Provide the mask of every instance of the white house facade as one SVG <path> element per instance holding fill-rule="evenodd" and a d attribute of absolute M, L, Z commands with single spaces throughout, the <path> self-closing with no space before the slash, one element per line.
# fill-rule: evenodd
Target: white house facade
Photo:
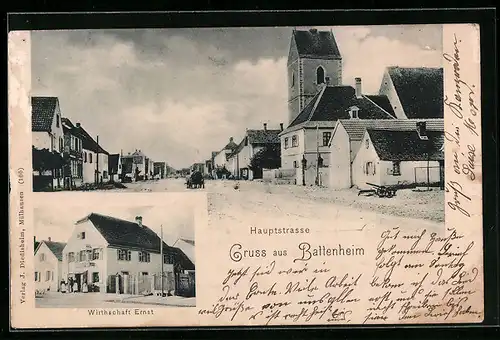
<path fill-rule="evenodd" d="M 61 242 L 53 242 L 49 237 L 49 240 L 39 242 L 37 248 L 35 251 L 35 259 L 34 263 L 35 273 L 35 288 L 40 291 L 50 291 L 55 292 L 59 290 L 62 277 L 62 256 L 63 250 L 66 244 Z"/>
<path fill-rule="evenodd" d="M 352 164 L 352 175 L 353 185 L 361 189 L 371 188 L 369 183 L 379 185 L 419 186 L 443 184 L 444 180 L 444 132 L 428 131 L 423 136 L 416 131 L 403 131 L 367 129 Z"/>
<path fill-rule="evenodd" d="M 64 251 L 63 258 L 63 277 L 76 281 L 79 290 L 85 285 L 95 292 L 122 293 L 136 294 L 153 291 L 157 285 L 151 278 L 155 276 L 160 279 L 162 271 L 161 243 L 159 237 L 150 229 L 142 224 L 142 217 L 137 217 L 136 223 L 98 214 L 93 213 L 78 221 Z M 175 273 L 178 266 L 182 268 L 194 269 L 194 265 L 186 264 L 186 259 L 174 248 L 163 243 L 163 275 L 165 283 L 165 290 L 175 291 Z"/>
<path fill-rule="evenodd" d="M 338 120 L 329 144 L 330 148 L 330 169 L 330 187 L 334 189 L 345 189 L 350 188 L 353 184 L 352 163 L 360 147 L 365 132 L 367 128 L 386 130 L 405 131 L 416 131 L 418 122 L 425 122 L 428 131 L 440 132 L 444 131 L 444 119 L 427 119 L 423 120 L 419 119 L 361 120 L 348 119 L 348 120 Z"/>

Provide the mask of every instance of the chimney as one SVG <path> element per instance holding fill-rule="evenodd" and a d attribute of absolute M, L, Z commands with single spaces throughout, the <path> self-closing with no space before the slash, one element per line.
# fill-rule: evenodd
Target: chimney
<path fill-rule="evenodd" d="M 135 217 L 136 223 L 140 226 L 138 227 L 142 227 L 142 216 L 137 216 Z"/>
<path fill-rule="evenodd" d="M 233 140 L 233 137 L 230 137 L 229 140 L 231 142 L 233 142 L 234 138 Z"/>
<path fill-rule="evenodd" d="M 265 131 L 267 131 L 267 123 L 264 123 L 263 126 Z"/>
<path fill-rule="evenodd" d="M 76 127 L 81 127 L 81 125 L 78 121 L 76 124 Z"/>
<path fill-rule="evenodd" d="M 428 140 L 427 132 L 426 127 L 426 122 L 424 121 L 420 122 L 418 122 L 416 123 L 417 131 L 418 134 L 420 139 L 423 140 Z"/>
<path fill-rule="evenodd" d="M 355 94 L 357 98 L 360 98 L 362 95 L 362 85 L 361 78 L 357 77 L 355 79 Z"/>
<path fill-rule="evenodd" d="M 280 123 L 280 130 L 283 131 L 283 123 Z"/>
<path fill-rule="evenodd" d="M 48 241 L 51 242 L 51 237 L 48 237 Z"/>

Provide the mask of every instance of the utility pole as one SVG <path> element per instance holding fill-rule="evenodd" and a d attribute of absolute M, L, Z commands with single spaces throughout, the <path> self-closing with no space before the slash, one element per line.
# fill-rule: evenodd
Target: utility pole
<path fill-rule="evenodd" d="M 317 126 L 316 129 L 316 142 L 317 146 L 316 150 L 317 154 L 316 175 L 316 185 L 318 186 L 320 185 L 319 180 L 319 170 L 320 162 L 319 157 L 320 159 L 319 146 L 319 126 Z"/>
<path fill-rule="evenodd" d="M 99 182 L 99 137 L 98 135 L 96 139 L 97 143 L 96 158 L 96 171 L 95 175 L 96 183 L 97 185 Z"/>
<path fill-rule="evenodd" d="M 161 295 L 163 298 L 164 294 L 164 284 L 163 279 L 164 275 L 163 270 L 164 264 L 163 245 L 163 228 L 161 224 L 161 231 L 160 236 L 161 242 L 160 246 L 161 260 Z"/>
<path fill-rule="evenodd" d="M 427 191 L 431 190 L 430 189 L 430 167 L 429 169 L 430 163 L 430 140 L 429 138 L 426 142 L 427 150 Z"/>

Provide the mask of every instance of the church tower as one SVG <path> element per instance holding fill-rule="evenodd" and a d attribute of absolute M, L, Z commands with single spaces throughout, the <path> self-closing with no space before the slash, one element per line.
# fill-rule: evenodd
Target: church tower
<path fill-rule="evenodd" d="M 332 31 L 318 31 L 317 29 L 303 30 L 298 30 L 294 29 L 292 35 L 290 45 L 287 65 L 288 81 L 288 99 L 289 125 L 318 92 L 325 83 L 333 86 L 342 84 L 342 58 Z"/>

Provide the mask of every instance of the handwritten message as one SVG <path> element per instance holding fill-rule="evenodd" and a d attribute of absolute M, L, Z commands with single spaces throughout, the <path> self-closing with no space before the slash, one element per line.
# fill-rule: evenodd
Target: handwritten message
<path fill-rule="evenodd" d="M 304 242 L 295 248 L 282 253 L 291 256 L 289 264 L 279 260 L 259 261 L 258 265 L 233 266 L 229 268 L 220 282 L 219 291 L 210 307 L 199 309 L 198 314 L 203 317 L 211 317 L 241 324 L 294 324 L 313 323 L 330 324 L 404 322 L 423 320 L 427 322 L 442 322 L 465 316 L 482 317 L 482 313 L 473 302 L 477 289 L 479 268 L 466 266 L 468 257 L 474 248 L 474 242 L 464 242 L 464 237 L 454 229 L 448 229 L 445 237 L 425 229 L 412 233 L 406 233 L 398 228 L 384 230 L 379 236 L 375 250 L 370 255 L 361 247 L 343 248 L 339 246 L 328 248 L 324 246 L 314 246 Z M 374 264 L 369 270 L 358 270 L 338 271 L 336 263 L 337 259 L 326 258 L 340 255 L 340 248 L 355 255 L 351 260 L 361 262 L 364 257 Z M 241 255 L 241 248 L 239 244 L 230 247 L 233 263 L 241 262 L 242 256 L 233 256 L 234 248 Z M 323 257 L 318 261 L 312 254 Z M 259 254 L 271 252 L 260 249 Z"/>
<path fill-rule="evenodd" d="M 477 180 L 478 169 L 477 165 L 478 153 L 478 146 L 481 142 L 479 131 L 480 125 L 480 111 L 478 102 L 480 94 L 477 89 L 477 84 L 469 83 L 463 73 L 470 74 L 470 70 L 466 65 L 462 65 L 462 46 L 469 48 L 462 40 L 459 34 L 453 33 L 453 51 L 444 53 L 443 55 L 445 62 L 451 66 L 450 70 L 453 70 L 453 86 L 448 86 L 449 92 L 445 94 L 444 100 L 445 108 L 445 118 L 451 121 L 451 130 L 445 131 L 445 139 L 453 144 L 451 156 L 453 161 L 453 173 L 459 175 L 459 179 L 446 181 L 446 191 L 452 193 L 451 198 L 447 198 L 447 205 L 454 211 L 470 219 L 470 208 L 471 196 L 466 188 L 468 184 Z"/>

